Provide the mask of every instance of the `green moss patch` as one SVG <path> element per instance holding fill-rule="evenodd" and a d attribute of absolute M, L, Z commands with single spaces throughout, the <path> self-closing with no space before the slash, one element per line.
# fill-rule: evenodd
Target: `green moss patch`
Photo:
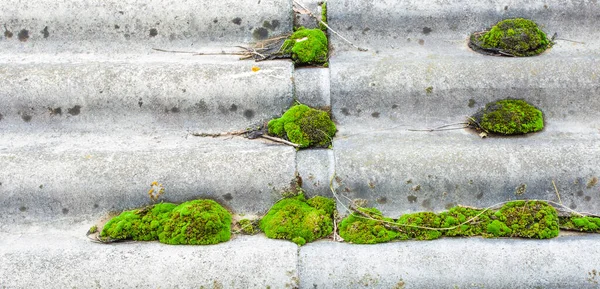
<path fill-rule="evenodd" d="M 487 226 L 487 233 L 495 237 L 518 237 L 544 239 L 556 237 L 559 233 L 558 216 L 555 208 L 542 201 L 514 201 L 506 204 L 499 210 L 494 213 L 492 217 L 493 221 Z"/>
<path fill-rule="evenodd" d="M 578 216 L 572 216 L 568 217 L 560 217 L 560 227 L 561 229 L 577 231 L 595 233 L 600 233 L 600 218 L 596 217 Z"/>
<path fill-rule="evenodd" d="M 326 147 L 330 146 L 333 137 L 337 129 L 330 117 L 329 113 L 321 110 L 314 109 L 302 104 L 298 104 L 293 106 L 283 114 L 281 118 L 273 119 L 268 123 L 268 130 L 269 134 L 279 137 L 288 139 L 290 141 L 297 144 L 302 148 L 311 147 Z"/>
<path fill-rule="evenodd" d="M 324 2 L 321 6 L 321 20 L 322 22 L 327 23 L 327 2 Z M 320 30 L 327 31 L 327 27 L 321 23 L 319 23 Z"/>
<path fill-rule="evenodd" d="M 538 109 L 523 100 L 515 99 L 506 99 L 486 104 L 485 108 L 479 111 L 472 117 L 471 124 L 488 132 L 506 135 L 525 134 L 542 130 L 544 126 L 544 121 L 542 112 Z"/>
<path fill-rule="evenodd" d="M 100 235 L 102 240 L 119 240 L 130 239 L 140 241 L 148 241 L 157 240 L 163 243 L 176 245 L 180 244 L 201 245 L 215 244 L 230 240 L 231 214 L 217 203 L 211 200 L 194 200 L 177 205 L 170 203 L 162 203 L 143 208 L 123 212 L 106 223 Z"/>
<path fill-rule="evenodd" d="M 386 228 L 383 224 L 384 221 L 391 223 L 395 222 L 392 219 L 383 217 L 381 212 L 374 208 L 358 208 L 364 213 L 370 215 L 372 219 L 368 219 L 357 213 L 353 213 L 341 221 L 339 228 L 339 234 L 347 242 L 359 244 L 373 244 L 387 242 L 397 238 L 398 236 L 398 232 Z"/>
<path fill-rule="evenodd" d="M 559 230 L 557 212 L 553 207 L 542 201 L 513 201 L 507 203 L 498 210 L 486 210 L 463 207 L 459 206 L 438 214 L 431 212 L 420 212 L 402 215 L 397 221 L 385 217 L 375 208 L 360 208 L 361 215 L 355 212 L 343 219 L 340 225 L 340 236 L 350 243 L 370 244 L 386 242 L 393 240 L 433 240 L 444 236 L 449 237 L 467 237 L 472 236 L 495 237 L 515 237 L 543 239 L 557 237 Z M 368 214 L 370 218 L 363 216 Z"/>
<path fill-rule="evenodd" d="M 308 29 L 301 27 L 288 38 L 283 44 L 281 50 L 284 55 L 289 54 L 296 65 L 320 65 L 327 62 L 328 54 L 328 42 L 327 37 L 323 31 L 318 28 L 312 29 Z"/>
<path fill-rule="evenodd" d="M 333 222 L 332 215 L 335 202 L 331 199 L 318 196 L 308 200 L 307 201 L 303 193 L 297 196 L 284 199 L 276 203 L 261 220 L 260 227 L 269 238 L 293 240 L 292 241 L 299 245 L 304 245 L 304 244 L 326 236 L 332 233 L 333 229 Z"/>
<path fill-rule="evenodd" d="M 484 33 L 476 33 L 471 36 L 470 44 L 472 48 L 486 52 L 510 56 L 532 56 L 537 55 L 543 52 L 552 45 L 551 41 L 543 31 L 539 29 L 536 23 L 527 19 L 518 18 L 514 19 L 507 19 L 499 22 L 488 31 Z"/>

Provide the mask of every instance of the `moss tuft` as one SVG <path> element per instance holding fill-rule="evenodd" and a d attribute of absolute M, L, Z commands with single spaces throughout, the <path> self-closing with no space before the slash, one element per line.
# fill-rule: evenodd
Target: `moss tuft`
<path fill-rule="evenodd" d="M 442 224 L 442 219 L 434 213 L 430 212 L 417 212 L 419 213 L 405 214 L 400 217 L 397 222 L 399 224 L 403 231 L 399 236 L 402 240 L 414 239 L 421 240 L 431 240 L 436 239 L 442 236 L 442 231 L 438 230 L 424 229 L 418 227 L 436 228 L 440 228 Z"/>
<path fill-rule="evenodd" d="M 483 210 L 456 206 L 445 212 L 440 213 L 440 217 L 442 220 L 441 228 L 449 228 L 457 226 L 461 224 L 462 225 L 454 229 L 444 231 L 444 235 L 449 237 L 460 236 L 475 236 L 482 235 L 487 229 L 487 224 L 491 223 L 490 217 L 493 212 L 490 210 L 483 212 Z M 464 223 L 474 218 L 477 217 L 472 222 L 465 224 Z"/>
<path fill-rule="evenodd" d="M 256 227 L 255 222 L 255 221 L 247 219 L 241 219 L 238 223 L 239 226 L 242 233 L 249 235 L 253 235 L 255 234 L 260 230 Z"/>
<path fill-rule="evenodd" d="M 389 230 L 383 226 L 383 221 L 393 223 L 392 219 L 383 217 L 381 212 L 374 208 L 360 208 L 360 210 L 369 215 L 376 220 L 367 219 L 358 214 L 354 213 L 351 214 L 342 220 L 340 224 L 339 231 L 340 235 L 345 241 L 358 244 L 373 244 L 387 242 L 397 238 L 399 234 L 395 231 Z"/>
<path fill-rule="evenodd" d="M 321 21 L 325 23 L 327 23 L 327 2 L 324 2 L 321 6 Z M 320 30 L 327 31 L 327 27 L 321 23 L 319 23 Z"/>
<path fill-rule="evenodd" d="M 555 208 L 542 201 L 514 201 L 505 204 L 504 206 L 494 213 L 492 217 L 493 221 L 487 227 L 487 233 L 494 237 L 519 237 L 544 239 L 556 237 L 559 233 L 558 217 Z"/>
<path fill-rule="evenodd" d="M 495 25 L 486 33 L 476 38 L 472 35 L 472 41 L 476 41 L 478 45 L 485 49 L 495 49 L 516 56 L 532 56 L 540 54 L 550 46 L 551 42 L 543 31 L 539 29 L 536 23 L 527 19 L 517 18 L 515 19 L 509 19 L 501 21 Z"/>
<path fill-rule="evenodd" d="M 295 32 L 283 43 L 282 50 L 282 54 L 289 54 L 296 65 L 318 65 L 327 62 L 328 48 L 328 41 L 326 35 L 322 30 L 317 28 L 313 29 L 308 29 L 301 27 Z"/>
<path fill-rule="evenodd" d="M 560 226 L 562 229 L 579 231 L 584 232 L 600 233 L 600 218 L 595 217 L 570 216 L 572 217 L 560 217 Z"/>
<path fill-rule="evenodd" d="M 273 119 L 268 123 L 268 130 L 269 134 L 281 137 L 287 137 L 288 140 L 299 145 L 302 149 L 310 146 L 323 147 L 328 147 L 331 143 L 332 138 L 337 130 L 335 125 L 327 112 L 311 108 L 301 104 L 292 106 L 289 110 L 284 113 L 281 118 Z"/>
<path fill-rule="evenodd" d="M 194 200 L 177 205 L 170 203 L 161 203 L 141 209 L 126 211 L 111 219 L 104 227 L 100 236 L 104 239 L 131 239 L 139 241 L 145 241 L 158 240 L 163 243 L 172 244 L 214 244 L 226 241 L 230 239 L 231 216 L 229 212 L 212 200 Z"/>
<path fill-rule="evenodd" d="M 476 113 L 473 117 L 481 128 L 489 132 L 507 135 L 523 134 L 543 130 L 544 124 L 543 115 L 541 111 L 523 100 L 513 99 L 506 99 L 486 104 L 485 108 Z"/>
<path fill-rule="evenodd" d="M 159 234 L 159 238 L 160 242 L 175 245 L 179 244 L 200 245 L 216 244 L 222 242 L 229 241 L 231 233 L 231 224 L 232 218 L 230 213 L 213 200 L 194 200 L 182 204 L 173 209 L 169 217 L 165 222 L 163 232 Z"/>
<path fill-rule="evenodd" d="M 302 245 L 328 235 L 332 233 L 333 227 L 332 214 L 325 210 L 330 207 L 324 203 L 328 203 L 320 198 L 324 197 L 316 197 L 307 201 L 303 193 L 298 196 L 284 199 L 276 203 L 262 219 L 260 223 L 260 228 L 265 232 L 266 236 L 270 238 L 291 240 L 297 244 Z M 334 200 L 330 200 L 332 204 Z"/>
<path fill-rule="evenodd" d="M 93 227 L 92 225 L 88 231 L 88 234 L 93 234 L 97 232 L 98 230 L 97 225 L 93 225 Z"/>

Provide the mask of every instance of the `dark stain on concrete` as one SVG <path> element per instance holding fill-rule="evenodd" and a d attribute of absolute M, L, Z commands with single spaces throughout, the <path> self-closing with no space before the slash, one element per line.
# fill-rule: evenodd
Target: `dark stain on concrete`
<path fill-rule="evenodd" d="M 378 112 L 374 112 L 370 115 L 374 118 L 379 118 L 380 117 L 380 113 Z"/>
<path fill-rule="evenodd" d="M 93 208 L 97 208 L 100 206 L 98 204 L 94 204 L 93 207 Z"/>
<path fill-rule="evenodd" d="M 207 103 L 203 100 L 201 100 L 194 105 L 195 109 L 202 113 L 204 113 L 208 111 L 208 107 Z"/>
<path fill-rule="evenodd" d="M 423 207 L 429 210 L 431 210 L 432 209 L 431 204 L 431 200 L 429 199 L 425 199 L 421 204 Z"/>
<path fill-rule="evenodd" d="M 30 122 L 31 121 L 33 116 L 30 115 L 26 113 L 21 113 L 21 116 L 22 120 L 26 122 Z"/>
<path fill-rule="evenodd" d="M 591 201 L 591 196 L 585 196 L 584 200 L 588 202 Z"/>
<path fill-rule="evenodd" d="M 79 114 L 80 114 L 82 106 L 78 105 L 76 105 L 73 107 L 68 109 L 68 114 L 75 116 Z"/>
<path fill-rule="evenodd" d="M 407 198 L 407 199 L 409 202 L 410 203 L 414 203 L 416 202 L 418 198 L 417 197 L 413 195 L 409 195 Z"/>
<path fill-rule="evenodd" d="M 252 110 L 248 109 L 244 111 L 244 117 L 249 120 L 253 118 L 255 116 L 255 112 Z"/>
<path fill-rule="evenodd" d="M 230 193 L 226 193 L 228 194 L 224 194 L 223 197 L 226 201 L 230 201 L 234 198 L 233 197 Z"/>
<path fill-rule="evenodd" d="M 432 31 L 432 29 L 428 27 L 423 27 L 422 32 L 423 34 L 427 35 L 431 33 Z"/>
<path fill-rule="evenodd" d="M 393 104 L 391 108 L 393 109 L 397 109 L 398 107 L 397 103 L 396 105 L 395 103 L 394 106 Z"/>
<path fill-rule="evenodd" d="M 50 108 L 52 107 L 48 108 L 51 115 L 54 116 L 58 115 L 62 115 L 62 109 L 61 107 L 55 108 Z"/>
<path fill-rule="evenodd" d="M 579 191 L 575 194 L 579 197 L 580 197 L 584 195 L 584 192 L 583 191 Z"/>
<path fill-rule="evenodd" d="M 158 30 L 155 28 L 151 28 L 149 31 L 149 35 L 150 37 L 154 37 L 158 35 Z"/>
<path fill-rule="evenodd" d="M 232 22 L 237 25 L 241 25 L 241 23 L 242 19 L 239 17 L 237 17 L 233 19 Z"/>
<path fill-rule="evenodd" d="M 217 24 L 215 23 L 218 23 L 218 19 L 214 19 L 213 22 L 213 23 Z"/>
<path fill-rule="evenodd" d="M 505 11 L 508 10 L 509 6 L 505 6 L 504 9 Z"/>
<path fill-rule="evenodd" d="M 419 39 L 418 41 L 419 45 L 424 45 L 425 41 L 423 39 Z"/>
<path fill-rule="evenodd" d="M 253 32 L 253 38 L 256 40 L 263 40 L 269 37 L 269 31 L 265 28 L 261 27 L 256 29 Z"/>
<path fill-rule="evenodd" d="M 269 24 L 269 21 L 264 21 L 263 23 L 263 27 L 273 31 L 274 30 L 281 25 L 279 20 L 272 20 Z"/>
<path fill-rule="evenodd" d="M 468 106 L 469 108 L 473 108 L 475 106 L 476 102 L 475 100 L 471 98 L 470 100 L 469 98 Z"/>
<path fill-rule="evenodd" d="M 366 27 L 368 28 L 364 28 L 362 31 L 363 36 L 365 34 L 369 31 L 370 31 L 370 28 Z"/>
<path fill-rule="evenodd" d="M 43 34 L 43 38 L 47 38 L 51 35 L 50 34 L 48 30 L 48 26 L 47 26 L 40 32 Z"/>
<path fill-rule="evenodd" d="M 378 198 L 377 198 L 376 202 L 379 204 L 386 204 L 387 202 L 387 197 L 380 197 Z"/>
<path fill-rule="evenodd" d="M 348 116 L 350 115 L 349 110 L 346 108 L 342 108 L 341 111 L 343 115 Z"/>
<path fill-rule="evenodd" d="M 27 211 L 28 208 L 24 206 L 20 206 L 22 207 L 19 207 L 19 211 L 23 212 Z"/>
<path fill-rule="evenodd" d="M 143 99 L 141 98 L 139 98 L 138 102 L 138 106 L 141 108 L 143 104 Z"/>
<path fill-rule="evenodd" d="M 0 112 L 0 122 L 3 118 L 3 116 Z M 1 182 L 0 184 L 1 186 Z"/>
<path fill-rule="evenodd" d="M 232 104 L 229 109 L 229 111 L 234 112 L 236 112 L 238 108 L 236 104 Z"/>
<path fill-rule="evenodd" d="M 483 198 L 484 194 L 485 193 L 481 192 L 476 195 L 476 199 L 480 200 L 481 199 Z"/>
<path fill-rule="evenodd" d="M 66 215 L 67 214 L 69 213 L 69 209 L 65 208 L 63 208 L 62 211 L 62 213 Z"/>
<path fill-rule="evenodd" d="M 10 31 L 6 29 L 6 26 L 5 29 L 4 36 L 7 38 L 12 38 L 14 34 Z"/>
<path fill-rule="evenodd" d="M 114 25 L 114 29 L 120 29 L 120 26 L 116 24 Z"/>
<path fill-rule="evenodd" d="M 172 107 L 170 111 L 170 112 L 175 113 L 179 113 L 180 111 L 181 110 L 177 107 Z"/>
<path fill-rule="evenodd" d="M 27 41 L 29 37 L 29 31 L 25 29 L 21 29 L 23 30 L 19 31 L 18 35 L 17 35 L 19 40 L 23 42 Z"/>

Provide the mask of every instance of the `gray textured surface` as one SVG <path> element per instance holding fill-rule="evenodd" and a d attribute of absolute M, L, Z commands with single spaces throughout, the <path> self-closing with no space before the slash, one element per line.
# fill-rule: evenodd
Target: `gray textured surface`
<path fill-rule="evenodd" d="M 296 68 L 294 71 L 294 79 L 295 95 L 298 101 L 313 107 L 325 108 L 330 106 L 330 88 L 329 69 L 325 68 Z"/>
<path fill-rule="evenodd" d="M 432 241 L 412 241 L 375 245 L 355 245 L 322 241 L 301 247 L 299 259 L 300 288 L 453 288 L 598 288 L 600 260 L 599 235 L 563 237 L 550 240 L 483 239 L 478 238 L 460 239 L 440 239 Z"/>
<path fill-rule="evenodd" d="M 219 132 L 244 129 L 252 124 L 269 119 L 282 113 L 293 102 L 293 85 L 291 81 L 293 67 L 290 61 L 276 61 L 256 63 L 252 61 L 240 61 L 235 57 L 207 57 L 184 55 L 163 54 L 143 57 L 129 58 L 120 57 L 91 59 L 84 57 L 49 56 L 43 59 L 28 57 L 17 60 L 8 60 L 0 67 L 0 112 L 3 116 L 0 125 L 2 130 L 67 132 L 78 131 L 109 132 L 117 130 L 131 130 L 140 133 L 150 133 L 163 130 L 205 132 Z M 260 71 L 252 72 L 252 66 L 260 67 Z"/>
<path fill-rule="evenodd" d="M 246 45 L 262 38 L 292 32 L 292 24 L 291 1 L 283 0 L 241 1 L 230 0 L 226 1 L 158 0 L 145 1 L 127 0 L 87 0 L 83 1 L 61 0 L 45 0 L 31 1 L 7 0 L 0 3 L 0 18 L 5 26 L 3 30 L 13 34 L 9 39 L 3 32 L 0 38 L 0 46 L 2 50 L 17 53 L 104 53 L 108 54 L 131 53 L 149 53 L 151 48 L 196 50 L 218 51 L 222 48 L 230 50 L 232 45 Z M 28 38 L 21 41 L 19 35 L 22 30 L 28 30 Z"/>
<path fill-rule="evenodd" d="M 600 94 L 598 83 L 600 72 L 600 57 L 559 57 L 548 54 L 529 58 L 506 58 L 485 56 L 466 50 L 447 52 L 433 50 L 427 55 L 382 55 L 357 58 L 360 53 L 347 53 L 331 59 L 331 100 L 334 116 L 341 124 L 351 126 L 368 126 L 374 128 L 388 128 L 396 126 L 425 127 L 463 121 L 489 102 L 505 98 L 519 98 L 524 99 L 542 110 L 549 128 L 556 121 L 577 122 L 575 130 L 581 129 L 591 132 L 600 130 L 600 104 L 596 96 Z"/>
<path fill-rule="evenodd" d="M 466 131 L 454 131 L 430 133 L 422 132 L 384 131 L 342 132 L 334 143 L 336 158 L 336 191 L 352 198 L 368 199 L 370 205 L 379 208 L 387 215 L 395 217 L 407 212 L 432 210 L 441 211 L 457 204 L 480 207 L 486 207 L 501 202 L 517 199 L 541 199 L 558 201 L 552 183 L 554 179 L 564 204 L 579 211 L 600 212 L 600 193 L 598 184 L 592 185 L 594 177 L 600 177 L 600 146 L 597 135 L 587 138 L 572 138 L 567 134 L 538 133 L 527 137 L 482 139 Z M 516 189 L 524 185 L 527 189 L 522 193 Z"/>
<path fill-rule="evenodd" d="M 262 288 L 296 288 L 298 283 L 297 262 L 297 245 L 290 242 L 268 239 L 261 236 L 239 237 L 229 242 L 208 246 L 180 246 L 166 245 L 155 242 L 103 244 L 93 243 L 86 239 L 84 230 L 76 236 L 45 234 L 6 235 L 0 237 L 0 283 L 3 288 Z"/>
<path fill-rule="evenodd" d="M 288 187 L 295 174 L 295 150 L 291 147 L 259 140 L 250 140 L 239 137 L 231 138 L 204 138 L 188 136 L 184 133 L 139 135 L 126 132 L 119 134 L 28 134 L 3 134 L 0 138 L 0 200 L 3 205 L 0 209 L 2 220 L 21 222 L 38 219 L 47 220 L 64 217 L 103 213 L 147 205 L 150 201 L 146 193 L 153 181 L 161 182 L 165 188 L 164 201 L 179 202 L 199 198 L 213 198 L 237 213 L 263 213 L 275 202 Z"/>
<path fill-rule="evenodd" d="M 317 150 L 306 150 L 298 151 L 296 159 L 298 173 L 302 179 L 302 187 L 310 196 L 317 195 L 332 197 L 332 194 L 330 188 L 330 182 L 335 167 L 334 156 L 334 151 L 330 149 L 319 149 Z"/>
<path fill-rule="evenodd" d="M 510 0 L 487 0 L 483 1 L 461 0 L 444 1 L 440 0 L 403 0 L 397 1 L 329 0 L 328 5 L 328 19 L 331 26 L 356 44 L 370 49 L 369 53 L 384 51 L 392 53 L 403 48 L 409 48 L 415 50 L 425 50 L 437 47 L 443 49 L 452 43 L 464 43 L 472 32 L 484 30 L 503 19 L 519 17 L 533 19 L 550 37 L 556 32 L 562 38 L 585 42 L 585 45 L 576 45 L 571 42 L 560 41 L 561 45 L 567 46 L 573 49 L 580 49 L 598 55 L 598 44 L 596 27 L 600 10 L 600 5 L 597 1 L 563 0 L 536 1 Z M 339 38 L 331 37 L 337 51 L 353 49 Z"/>

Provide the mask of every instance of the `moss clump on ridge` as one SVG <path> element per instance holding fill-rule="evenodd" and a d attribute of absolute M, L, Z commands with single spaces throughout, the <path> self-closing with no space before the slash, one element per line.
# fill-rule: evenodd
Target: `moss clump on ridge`
<path fill-rule="evenodd" d="M 471 36 L 471 42 L 475 44 L 480 48 L 515 56 L 533 56 L 541 53 L 551 46 L 552 42 L 543 31 L 539 29 L 536 23 L 530 20 L 521 18 L 507 19 L 499 22 L 484 34 L 476 36 Z"/>
<path fill-rule="evenodd" d="M 600 233 L 600 218 L 596 217 L 576 216 L 569 217 L 560 217 L 560 225 L 561 229 L 571 230 L 585 232 Z"/>
<path fill-rule="evenodd" d="M 543 130 L 544 124 L 543 115 L 541 111 L 523 100 L 513 99 L 506 99 L 486 104 L 485 108 L 477 112 L 473 117 L 477 124 L 473 124 L 489 132 L 507 135 L 523 134 Z"/>
<path fill-rule="evenodd" d="M 333 222 L 332 215 L 335 204 L 333 200 L 328 198 L 317 196 L 308 200 L 305 197 L 302 193 L 297 196 L 283 199 L 275 204 L 262 219 L 260 223 L 260 227 L 269 238 L 290 240 L 299 245 L 304 245 L 304 244 L 326 236 L 332 233 L 333 229 Z"/>
<path fill-rule="evenodd" d="M 558 216 L 555 208 L 542 201 L 514 201 L 506 204 L 500 209 L 494 213 L 492 219 L 494 219 L 487 227 L 487 232 L 495 237 L 518 237 L 544 239 L 556 237 L 559 233 Z"/>
<path fill-rule="evenodd" d="M 350 243 L 368 244 L 381 243 L 396 240 L 407 240 L 411 239 L 422 240 L 432 240 L 444 236 L 450 237 L 459 236 L 481 236 L 490 238 L 497 237 L 514 237 L 543 239 L 556 237 L 559 232 L 557 212 L 553 207 L 542 201 L 513 201 L 507 203 L 497 210 L 488 210 L 468 208 L 459 206 L 438 214 L 431 212 L 421 212 L 402 215 L 397 221 L 382 216 L 381 212 L 373 208 L 358 208 L 363 214 L 352 213 L 340 222 L 340 236 Z M 390 229 L 383 226 L 383 222 L 391 223 Z M 589 220 L 589 222 L 579 221 L 579 224 L 597 222 Z M 366 219 L 362 214 L 372 216 Z"/>
<path fill-rule="evenodd" d="M 329 113 L 320 110 L 314 109 L 302 104 L 298 104 L 293 106 L 283 114 L 281 118 L 273 119 L 268 123 L 268 130 L 269 134 L 282 138 L 286 138 L 290 141 L 297 144 L 302 148 L 313 146 L 318 147 L 326 147 L 330 146 L 333 137 L 337 129 L 330 117 Z"/>
<path fill-rule="evenodd" d="M 398 232 L 386 228 L 383 224 L 383 222 L 394 223 L 392 219 L 383 217 L 381 212 L 374 208 L 358 208 L 364 213 L 369 215 L 374 219 L 368 219 L 356 213 L 351 214 L 342 220 L 339 229 L 339 234 L 345 241 L 358 244 L 373 244 L 387 242 L 397 238 L 398 236 Z"/>
<path fill-rule="evenodd" d="M 328 48 L 328 42 L 327 37 L 323 31 L 318 28 L 312 29 L 308 29 L 301 27 L 296 31 L 283 43 L 281 50 L 283 54 L 289 54 L 296 65 L 319 65 L 327 62 Z"/>
<path fill-rule="evenodd" d="M 217 203 L 211 200 L 194 200 L 177 205 L 170 203 L 162 203 L 143 208 L 123 212 L 106 223 L 100 235 L 102 240 L 117 240 L 130 239 L 138 241 L 148 241 L 157 240 L 163 243 L 176 245 L 181 244 L 200 245 L 215 244 L 230 240 L 231 214 Z"/>

